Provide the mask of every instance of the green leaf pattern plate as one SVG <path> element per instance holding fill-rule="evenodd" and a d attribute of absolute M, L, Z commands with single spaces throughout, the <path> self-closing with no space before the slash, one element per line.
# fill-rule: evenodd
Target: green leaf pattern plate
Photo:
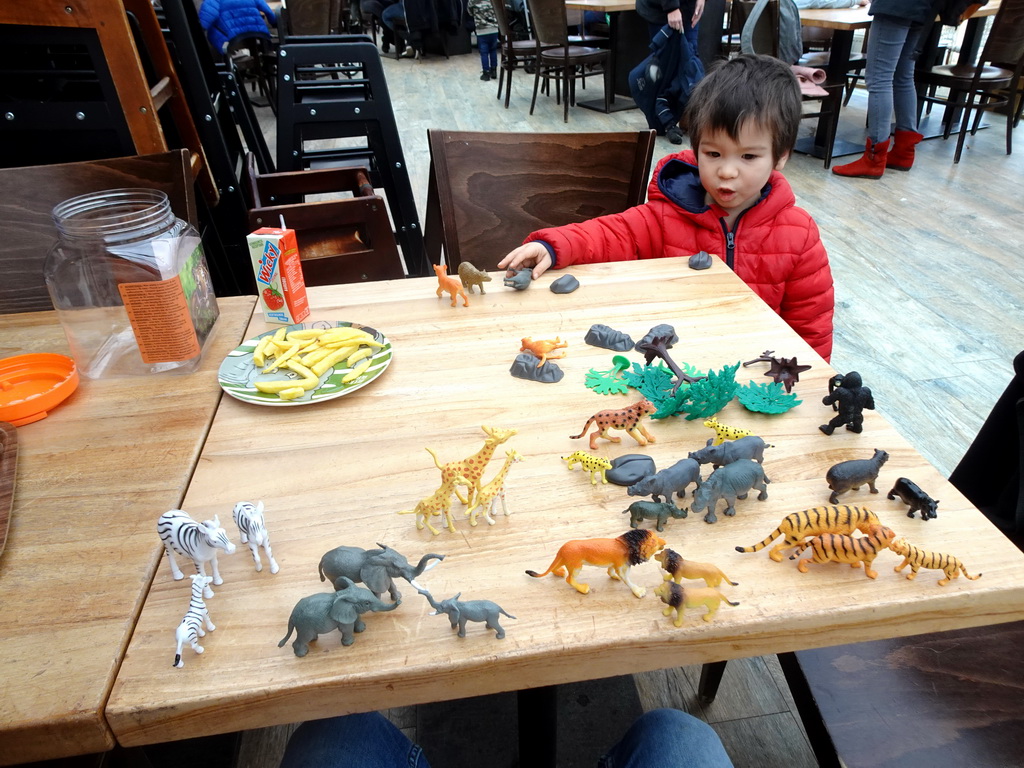
<path fill-rule="evenodd" d="M 274 406 L 296 406 L 334 399 L 364 387 L 379 377 L 389 366 L 393 356 L 392 345 L 385 335 L 375 329 L 361 324 L 343 321 L 316 321 L 287 326 L 286 331 L 340 327 L 353 327 L 367 332 L 383 345 L 371 357 L 371 364 L 359 377 L 349 383 L 342 383 L 342 379 L 351 369 L 343 364 L 330 369 L 319 378 L 319 385 L 293 400 L 282 400 L 276 394 L 259 392 L 254 386 L 255 381 L 276 381 L 290 378 L 299 379 L 299 375 L 291 371 L 277 371 L 263 375 L 252 361 L 253 351 L 261 338 L 272 335 L 278 331 L 269 331 L 247 341 L 228 354 L 220 366 L 218 373 L 219 384 L 227 394 L 242 401 L 259 405 Z"/>

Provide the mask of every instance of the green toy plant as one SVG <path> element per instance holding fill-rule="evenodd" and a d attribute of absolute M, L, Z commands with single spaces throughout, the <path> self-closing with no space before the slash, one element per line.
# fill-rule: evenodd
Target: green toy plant
<path fill-rule="evenodd" d="M 706 378 L 695 382 L 690 385 L 687 401 L 681 409 L 687 412 L 686 419 L 691 420 L 713 416 L 722 410 L 735 396 L 739 385 L 735 380 L 735 374 L 742 363 L 738 362 L 733 366 L 726 365 L 719 371 L 709 371 Z"/>
<path fill-rule="evenodd" d="M 615 394 L 627 394 L 630 385 L 621 376 L 622 372 L 630 366 L 629 360 L 623 356 L 618 355 L 613 358 L 613 368 L 605 371 L 599 371 L 591 368 L 585 378 L 585 385 L 597 393 L 606 395 Z"/>
<path fill-rule="evenodd" d="M 783 382 L 771 382 L 757 383 L 750 381 L 747 385 L 738 388 L 737 397 L 741 405 L 750 411 L 771 414 L 781 414 L 799 405 L 803 401 L 798 399 L 794 393 L 785 393 Z"/>

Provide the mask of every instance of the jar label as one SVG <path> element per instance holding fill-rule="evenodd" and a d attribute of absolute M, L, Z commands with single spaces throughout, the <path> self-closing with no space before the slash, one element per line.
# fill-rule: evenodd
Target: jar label
<path fill-rule="evenodd" d="M 120 283 L 118 288 L 128 315 L 143 360 L 146 364 L 184 361 L 196 357 L 201 351 L 180 278 L 176 276 L 167 280 L 133 283 Z"/>

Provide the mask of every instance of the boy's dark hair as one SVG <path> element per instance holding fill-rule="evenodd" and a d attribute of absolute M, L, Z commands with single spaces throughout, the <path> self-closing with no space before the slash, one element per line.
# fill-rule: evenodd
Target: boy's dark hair
<path fill-rule="evenodd" d="M 693 150 L 697 153 L 703 135 L 715 131 L 725 131 L 730 138 L 738 141 L 740 129 L 746 121 L 752 120 L 771 134 L 774 163 L 794 147 L 801 117 L 801 90 L 792 69 L 782 61 L 766 55 L 743 54 L 712 67 L 692 92 L 685 111 L 684 122 Z"/>

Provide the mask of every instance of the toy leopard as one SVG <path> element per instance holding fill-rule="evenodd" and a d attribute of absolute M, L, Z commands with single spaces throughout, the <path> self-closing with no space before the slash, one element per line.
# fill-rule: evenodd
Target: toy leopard
<path fill-rule="evenodd" d="M 576 439 L 583 437 L 593 423 L 597 428 L 590 434 L 590 450 L 597 450 L 596 442 L 599 436 L 616 443 L 621 442 L 621 437 L 612 437 L 607 434 L 609 429 L 618 429 L 626 431 L 638 444 L 642 446 L 655 442 L 655 438 L 648 432 L 641 422 L 643 417 L 656 412 L 657 408 L 648 399 L 642 399 L 626 408 L 600 411 L 588 419 L 581 433 L 570 437 Z"/>
<path fill-rule="evenodd" d="M 592 484 L 596 485 L 596 475 L 600 474 L 602 483 L 607 484 L 606 471 L 613 468 L 611 463 L 607 458 L 592 455 L 582 451 L 576 451 L 568 456 L 561 457 L 561 459 L 567 462 L 567 468 L 572 469 L 574 466 L 579 465 L 590 474 L 590 479 Z"/>

